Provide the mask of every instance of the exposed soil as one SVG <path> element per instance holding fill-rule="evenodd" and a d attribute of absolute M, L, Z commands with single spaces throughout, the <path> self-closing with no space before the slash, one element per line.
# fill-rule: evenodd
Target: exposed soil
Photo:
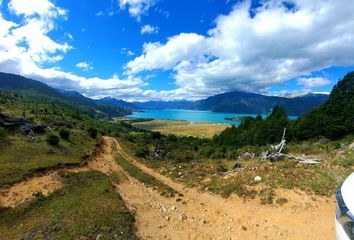
<path fill-rule="evenodd" d="M 115 187 L 130 209 L 135 213 L 137 233 L 142 239 L 334 239 L 334 228 L 333 220 L 335 204 L 333 198 L 312 196 L 300 191 L 282 190 L 276 191 L 278 197 L 286 197 L 289 202 L 283 206 L 275 205 L 261 205 L 258 199 L 245 202 L 241 199 L 235 196 L 224 198 L 208 192 L 202 192 L 196 189 L 186 187 L 158 173 L 133 159 L 124 151 L 116 140 L 105 136 L 100 152 L 96 154 L 94 161 L 89 162 L 87 167 L 71 168 L 70 172 L 85 171 L 92 169 L 108 174 L 116 171 L 127 175 L 127 180 L 121 182 Z M 49 194 L 62 186 L 58 174 L 55 172 L 49 175 L 34 178 L 14 186 L 0 197 L 0 203 L 4 205 L 4 199 L 8 199 L 6 206 L 13 207 L 28 200 L 33 199 L 33 192 L 40 192 L 44 195 Z M 170 187 L 183 194 L 183 197 L 165 198 L 152 188 L 148 187 L 126 174 L 116 162 L 114 158 L 116 154 L 122 155 L 125 159 Z M 22 195 L 21 201 L 13 196 Z"/>
<path fill-rule="evenodd" d="M 16 184 L 9 189 L 5 189 L 1 190 L 0 202 L 0 206 L 6 207 L 10 207 L 14 208 L 20 204 L 30 201 L 41 195 L 46 196 L 50 195 L 53 192 L 59 189 L 63 186 L 59 175 L 57 172 L 53 172 L 53 173 L 39 177 L 35 177 L 17 184 Z"/>

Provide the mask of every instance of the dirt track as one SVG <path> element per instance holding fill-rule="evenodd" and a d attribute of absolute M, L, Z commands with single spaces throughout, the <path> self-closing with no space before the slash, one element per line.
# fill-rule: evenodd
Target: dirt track
<path fill-rule="evenodd" d="M 108 174 L 115 171 L 126 174 L 129 179 L 121 182 L 116 188 L 123 198 L 130 209 L 135 212 L 137 233 L 142 239 L 334 239 L 333 217 L 334 211 L 334 201 L 330 198 L 316 197 L 316 200 L 304 193 L 300 192 L 280 190 L 276 192 L 278 196 L 285 196 L 290 202 L 283 207 L 272 205 L 261 205 L 258 199 L 246 202 L 235 196 L 225 199 L 207 192 L 201 192 L 195 189 L 187 188 L 157 173 L 153 170 L 138 162 L 125 153 L 117 141 L 113 138 L 105 137 L 101 152 L 96 156 L 95 160 L 89 163 L 85 168 L 72 169 L 69 171 L 86 171 L 92 169 Z M 125 173 L 116 162 L 114 158 L 118 153 L 144 171 L 183 194 L 182 199 L 162 197 L 157 191 L 144 185 Z"/>

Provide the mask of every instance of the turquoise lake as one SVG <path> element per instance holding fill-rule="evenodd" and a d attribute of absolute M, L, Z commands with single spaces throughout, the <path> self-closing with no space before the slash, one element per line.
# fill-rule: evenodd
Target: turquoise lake
<path fill-rule="evenodd" d="M 226 113 L 222 113 L 207 111 L 193 110 L 171 109 L 155 110 L 147 109 L 149 110 L 144 110 L 140 112 L 136 112 L 126 117 L 141 118 L 149 118 L 167 120 L 185 120 L 193 122 L 205 122 L 222 123 L 235 124 L 239 124 L 239 122 L 225 119 L 226 118 L 242 117 L 247 116 L 256 117 L 256 114 L 248 114 Z M 291 119 L 296 119 L 296 117 L 288 117 Z M 266 114 L 261 117 L 266 117 Z"/>

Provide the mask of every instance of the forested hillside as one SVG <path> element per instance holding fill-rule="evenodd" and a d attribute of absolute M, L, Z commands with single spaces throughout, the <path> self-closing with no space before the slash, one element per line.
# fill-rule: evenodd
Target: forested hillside
<path fill-rule="evenodd" d="M 123 116 L 127 114 L 131 113 L 131 110 L 118 106 L 110 104 L 103 104 L 95 102 L 91 99 L 74 92 L 59 91 L 41 82 L 30 79 L 17 75 L 4 73 L 0 73 L 0 90 L 4 90 L 8 92 L 12 92 L 24 99 L 28 101 L 39 103 L 55 103 L 58 105 L 62 105 L 65 107 L 69 107 L 74 108 L 100 118 L 105 118 Z"/>

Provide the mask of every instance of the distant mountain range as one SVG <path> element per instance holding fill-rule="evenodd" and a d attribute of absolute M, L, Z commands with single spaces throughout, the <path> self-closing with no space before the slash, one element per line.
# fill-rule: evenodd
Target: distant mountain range
<path fill-rule="evenodd" d="M 193 101 L 181 100 L 175 100 L 171 101 L 157 101 L 137 102 L 133 102 L 132 104 L 138 109 L 192 109 L 197 102 Z"/>
<path fill-rule="evenodd" d="M 118 105 L 119 106 L 128 106 L 133 109 L 183 109 L 206 110 L 217 112 L 243 113 L 250 114 L 266 114 L 272 111 L 275 105 L 280 105 L 287 111 L 288 115 L 294 116 L 298 116 L 302 115 L 315 107 L 320 105 L 328 99 L 328 95 L 324 94 L 309 94 L 302 96 L 291 98 L 273 96 L 269 96 L 253 93 L 238 91 L 233 91 L 209 97 L 205 99 L 197 101 L 178 100 L 172 101 L 158 101 L 136 102 L 128 103 L 121 100 L 117 100 L 113 98 L 106 99 L 109 103 Z"/>
<path fill-rule="evenodd" d="M 322 94 L 309 94 L 302 96 L 293 98 L 289 98 L 273 96 L 267 96 L 259 94 L 239 91 L 233 91 L 209 97 L 203 100 L 198 101 L 194 106 L 195 109 L 206 110 L 217 112 L 251 113 L 252 114 L 265 114 L 270 113 L 273 108 L 278 105 L 283 107 L 287 111 L 288 115 L 297 116 L 302 115 L 310 110 L 326 101 L 328 99 L 328 95 Z"/>
<path fill-rule="evenodd" d="M 96 100 L 86 97 L 79 93 L 74 91 L 56 90 L 41 82 L 30 79 L 17 75 L 4 73 L 0 73 L 0 89 L 14 91 L 28 97 L 32 100 L 41 100 L 46 99 L 49 101 L 54 99 L 59 100 L 65 103 L 85 110 L 91 114 L 103 114 L 109 117 L 128 115 L 132 110 L 147 109 L 182 109 L 207 110 L 217 112 L 245 113 L 254 114 L 267 114 L 277 105 L 281 106 L 287 111 L 288 115 L 299 116 L 320 105 L 328 99 L 328 95 L 322 94 L 308 94 L 303 96 L 291 98 L 272 96 L 268 96 L 255 93 L 236 91 L 224 93 L 209 97 L 205 99 L 197 101 L 178 100 L 172 101 L 157 101 L 135 102 L 129 102 L 109 97 Z"/>
<path fill-rule="evenodd" d="M 134 109 L 139 108 L 135 104 L 114 98 L 109 97 L 105 97 L 106 98 L 99 99 L 94 101 L 101 104 L 111 104 L 127 108 Z"/>

